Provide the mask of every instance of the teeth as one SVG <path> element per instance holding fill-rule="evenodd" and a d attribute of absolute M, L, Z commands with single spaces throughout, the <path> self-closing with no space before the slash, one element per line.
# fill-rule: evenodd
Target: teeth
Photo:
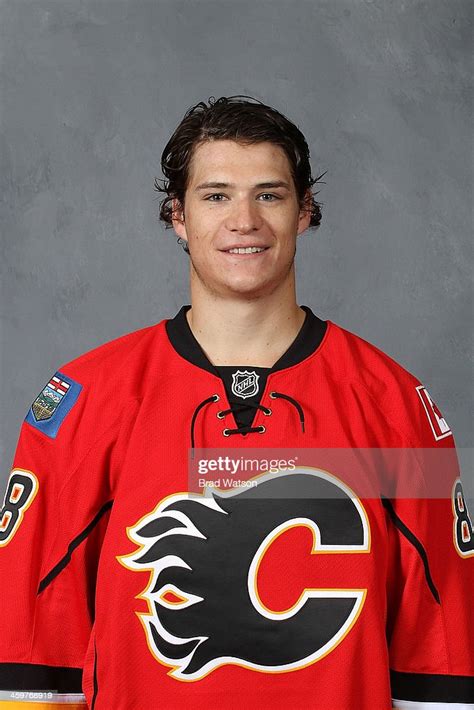
<path fill-rule="evenodd" d="M 250 253 L 257 253 L 265 250 L 263 249 L 265 248 L 257 247 L 249 247 L 245 248 L 237 248 L 228 250 L 230 254 L 231 253 L 241 254 Z"/>

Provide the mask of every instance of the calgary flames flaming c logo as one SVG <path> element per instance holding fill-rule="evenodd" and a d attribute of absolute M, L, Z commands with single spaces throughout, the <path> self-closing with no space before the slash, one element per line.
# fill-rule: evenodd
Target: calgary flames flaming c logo
<path fill-rule="evenodd" d="M 128 530 L 129 537 L 139 549 L 118 559 L 127 569 L 149 573 L 149 581 L 141 596 L 148 603 L 148 612 L 140 615 L 150 650 L 159 662 L 171 668 L 169 675 L 177 680 L 197 681 L 224 664 L 233 664 L 257 671 L 271 673 L 289 672 L 304 667 L 328 654 L 341 642 L 357 620 L 365 601 L 366 589 L 322 589 L 313 585 L 301 585 L 298 598 L 284 608 L 279 608 L 261 588 L 261 573 L 266 557 L 281 537 L 289 531 L 302 532 L 310 542 L 308 554 L 335 553 L 366 553 L 370 551 L 370 535 L 367 515 L 359 499 L 340 481 L 329 473 L 310 468 L 300 468 L 290 474 L 269 474 L 259 479 L 258 486 L 240 491 L 208 491 L 204 494 L 180 493 L 165 498 L 156 508 Z M 280 569 L 279 575 L 284 581 L 287 570 Z"/>

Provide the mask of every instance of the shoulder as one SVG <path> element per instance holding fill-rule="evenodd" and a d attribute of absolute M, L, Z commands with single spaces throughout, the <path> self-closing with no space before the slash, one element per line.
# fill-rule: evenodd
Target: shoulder
<path fill-rule="evenodd" d="M 427 447 L 452 437 L 452 433 L 433 397 L 424 384 L 418 377 L 374 344 L 349 330 L 330 321 L 331 335 L 331 361 L 339 363 L 335 366 L 339 370 L 339 374 L 351 387 L 363 389 L 379 412 L 408 439 L 422 440 Z"/>
<path fill-rule="evenodd" d="M 156 324 L 144 327 L 120 336 L 90 349 L 61 365 L 61 372 L 72 377 L 86 381 L 94 378 L 99 372 L 106 371 L 110 374 L 115 374 L 121 370 L 126 368 L 128 364 L 137 358 L 142 357 L 150 343 L 154 340 L 160 331 L 163 321 Z"/>
<path fill-rule="evenodd" d="M 52 373 L 32 404 L 25 419 L 35 429 L 51 439 L 73 437 L 78 427 L 89 432 L 88 438 L 95 437 L 119 420 L 123 410 L 140 397 L 140 389 L 137 385 L 141 374 L 147 367 L 147 362 L 159 348 L 163 338 L 165 319 L 158 323 L 127 333 L 93 348 L 62 364 Z"/>
<path fill-rule="evenodd" d="M 357 334 L 329 320 L 331 332 L 331 347 L 337 352 L 341 370 L 351 379 L 360 380 L 373 394 L 377 396 L 393 387 L 411 386 L 420 384 L 417 377 L 393 358 L 373 343 L 363 338 Z"/>

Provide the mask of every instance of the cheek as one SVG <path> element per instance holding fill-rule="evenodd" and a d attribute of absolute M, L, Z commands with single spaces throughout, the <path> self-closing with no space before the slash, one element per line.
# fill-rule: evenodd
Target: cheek
<path fill-rule="evenodd" d="M 214 215 L 209 214 L 209 210 L 203 209 L 199 210 L 194 210 L 193 217 L 189 219 L 187 227 L 192 239 L 203 243 L 211 238 L 212 234 L 216 231 L 216 221 Z"/>
<path fill-rule="evenodd" d="M 285 235 L 286 240 L 291 242 L 293 235 L 296 235 L 299 225 L 299 215 L 293 211 L 289 210 L 277 215 L 273 224 L 273 226 L 277 234 L 281 236 Z"/>
<path fill-rule="evenodd" d="M 188 237 L 190 246 L 192 253 L 192 260 L 199 267 L 201 271 L 206 270 L 213 269 L 214 255 L 213 251 L 214 235 L 215 232 L 208 227 L 205 223 L 203 219 L 191 221 L 188 225 Z"/>

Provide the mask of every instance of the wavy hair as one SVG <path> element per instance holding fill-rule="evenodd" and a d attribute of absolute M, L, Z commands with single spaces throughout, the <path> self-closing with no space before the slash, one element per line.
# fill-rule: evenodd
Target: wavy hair
<path fill-rule="evenodd" d="M 189 169 L 194 149 L 202 142 L 220 139 L 227 139 L 247 144 L 252 144 L 267 141 L 280 146 L 285 152 L 288 158 L 301 210 L 310 209 L 311 214 L 310 227 L 318 228 L 321 221 L 321 204 L 314 199 L 317 192 L 312 194 L 310 202 L 306 194 L 326 173 L 322 173 L 317 179 L 312 178 L 308 144 L 303 134 L 293 123 L 277 110 L 251 97 L 243 95 L 216 98 L 211 96 L 206 104 L 203 100 L 188 109 L 166 145 L 161 156 L 161 168 L 165 179 L 154 179 L 154 190 L 166 195 L 160 202 L 159 219 L 165 223 L 165 228 L 172 228 L 173 198 L 177 200 L 183 209 L 189 174 Z"/>

